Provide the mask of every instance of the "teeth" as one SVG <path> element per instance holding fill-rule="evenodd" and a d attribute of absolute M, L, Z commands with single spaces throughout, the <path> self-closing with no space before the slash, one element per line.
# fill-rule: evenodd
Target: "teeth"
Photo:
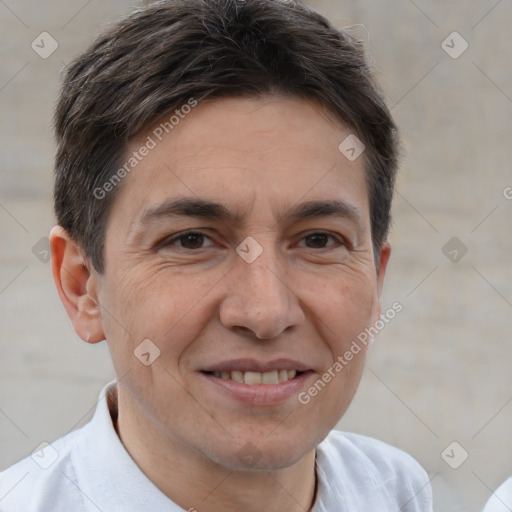
<path fill-rule="evenodd" d="M 214 372 L 215 377 L 247 384 L 249 385 L 264 384 L 270 385 L 288 381 L 294 378 L 297 374 L 296 370 L 284 370 L 277 370 L 266 372 L 257 372 L 247 371 L 245 372 L 237 370 L 229 372 L 225 371 L 219 372 Z"/>
<path fill-rule="evenodd" d="M 240 371 L 232 371 L 231 374 L 231 379 L 237 382 L 242 383 L 244 382 L 244 373 Z"/>
<path fill-rule="evenodd" d="M 260 384 L 262 383 L 262 374 L 258 372 L 245 372 L 244 375 L 244 382 L 251 385 Z"/>
<path fill-rule="evenodd" d="M 278 375 L 279 382 L 284 382 L 288 380 L 288 370 L 279 370 Z"/>
<path fill-rule="evenodd" d="M 278 371 L 273 371 L 271 372 L 266 372 L 262 374 L 261 380 L 263 384 L 276 384 L 279 382 L 278 377 Z"/>

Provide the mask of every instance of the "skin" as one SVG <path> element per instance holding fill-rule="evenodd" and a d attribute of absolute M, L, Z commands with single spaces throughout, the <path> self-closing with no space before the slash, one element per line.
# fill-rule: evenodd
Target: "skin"
<path fill-rule="evenodd" d="M 108 219 L 105 246 L 105 271 L 98 275 L 77 244 L 57 225 L 51 232 L 54 277 L 58 292 L 80 338 L 93 344 L 106 338 L 118 377 L 119 418 L 116 427 L 122 441 L 141 469 L 161 491 L 186 510 L 193 507 L 202 512 L 233 511 L 305 511 L 313 506 L 315 482 L 314 465 L 315 449 L 346 411 L 358 387 L 366 355 L 364 349 L 306 406 L 293 397 L 274 405 L 243 403 L 221 392 L 200 371 L 208 366 L 234 357 L 267 360 L 284 357 L 307 363 L 311 370 L 301 390 L 306 390 L 348 349 L 359 333 L 380 318 L 380 298 L 390 247 L 384 242 L 377 268 L 371 238 L 370 217 L 363 156 L 351 163 L 337 148 L 351 131 L 312 101 L 289 97 L 270 97 L 255 99 L 230 98 L 201 103 L 126 176 Z M 181 198 L 214 200 L 240 216 L 238 221 L 186 216 L 162 217 L 141 225 L 141 213 L 168 199 Z M 359 220 L 332 214 L 300 219 L 286 218 L 286 213 L 301 202 L 339 200 L 351 205 Z M 144 338 L 152 340 L 162 353 L 151 365 L 145 366 L 132 354 Z M 254 237 L 264 252 L 249 264 L 234 251 L 247 236 Z M 153 127 L 127 146 L 126 156 L 144 144 Z M 249 449 L 258 454 L 251 463 L 239 456 Z M 176 238 L 190 229 L 206 236 Z"/>

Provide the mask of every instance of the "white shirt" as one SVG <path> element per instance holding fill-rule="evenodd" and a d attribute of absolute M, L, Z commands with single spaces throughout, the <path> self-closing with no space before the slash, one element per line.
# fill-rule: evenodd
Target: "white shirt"
<path fill-rule="evenodd" d="M 85 426 L 68 434 L 0 473 L 0 512 L 138 512 L 150 510 L 157 512 L 184 512 L 181 508 L 167 497 L 147 478 L 127 452 L 116 433 L 111 416 L 117 414 L 115 399 L 115 381 L 102 390 L 93 419 Z M 312 512 L 432 512 L 431 487 L 426 473 L 412 457 L 398 449 L 375 439 L 359 435 L 332 431 L 317 448 L 318 493 Z M 194 503 L 192 498 L 190 506 L 201 512 L 200 503 Z"/>
<path fill-rule="evenodd" d="M 494 492 L 485 506 L 482 512 L 508 512 L 512 511 L 512 477 L 510 477 Z"/>

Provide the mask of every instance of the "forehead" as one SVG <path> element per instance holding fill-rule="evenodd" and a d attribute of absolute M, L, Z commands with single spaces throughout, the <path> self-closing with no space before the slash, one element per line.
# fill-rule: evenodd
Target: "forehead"
<path fill-rule="evenodd" d="M 291 97 L 252 98 L 227 98 L 200 103 L 192 109 L 186 109 L 179 115 L 164 117 L 129 144 L 124 155 L 125 162 L 135 158 L 138 160 L 126 177 L 117 206 L 133 223 L 137 215 L 170 197 L 192 196 L 230 204 L 245 216 L 255 203 L 266 204 L 270 215 L 284 214 L 282 209 L 296 204 L 300 200 L 339 199 L 355 204 L 366 217 L 368 206 L 363 156 L 351 162 L 337 148 L 351 133 L 349 129 L 330 115 L 317 102 Z M 140 152 L 145 146 L 150 148 L 141 159 Z"/>

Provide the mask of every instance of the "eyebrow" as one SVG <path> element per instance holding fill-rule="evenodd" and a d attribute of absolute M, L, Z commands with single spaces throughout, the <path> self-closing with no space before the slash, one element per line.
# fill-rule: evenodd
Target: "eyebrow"
<path fill-rule="evenodd" d="M 137 224 L 144 225 L 154 220 L 169 217 L 184 216 L 202 218 L 216 220 L 230 220 L 240 222 L 242 218 L 232 213 L 222 204 L 206 200 L 195 198 L 180 198 L 178 199 L 170 199 L 166 200 L 161 203 L 149 208 L 143 212 Z"/>
<path fill-rule="evenodd" d="M 223 221 L 229 221 L 235 224 L 242 224 L 246 216 L 239 213 L 231 212 L 224 204 L 197 198 L 180 198 L 166 200 L 161 203 L 144 210 L 136 224 L 136 230 L 158 219 L 173 217 L 191 217 Z M 298 203 L 282 215 L 279 221 L 297 221 L 326 216 L 335 216 L 345 218 L 351 221 L 360 228 L 364 226 L 363 217 L 359 209 L 355 206 L 343 200 L 316 200 Z"/>
<path fill-rule="evenodd" d="M 346 218 L 362 228 L 364 224 L 362 215 L 359 209 L 355 206 L 343 200 L 317 200 L 300 203 L 291 208 L 284 216 L 284 220 L 295 220 L 295 221 L 326 216 L 334 216 Z"/>

